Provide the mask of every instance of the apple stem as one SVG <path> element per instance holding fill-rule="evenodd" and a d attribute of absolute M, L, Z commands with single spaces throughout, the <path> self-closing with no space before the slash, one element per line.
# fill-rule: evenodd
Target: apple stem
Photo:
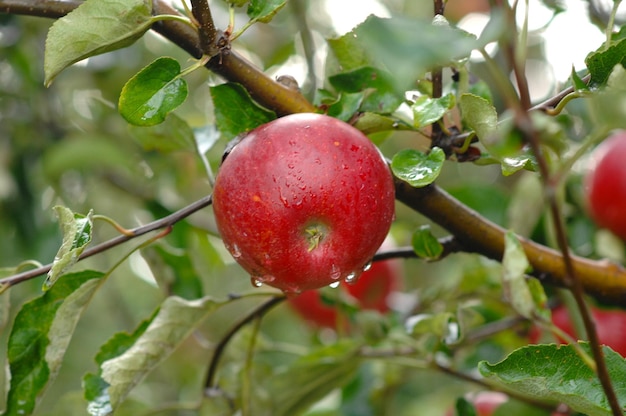
<path fill-rule="evenodd" d="M 320 243 L 326 236 L 328 232 L 328 228 L 323 224 L 319 223 L 315 223 L 306 227 L 305 230 L 306 238 L 309 244 L 308 251 L 310 252 L 317 248 Z"/>

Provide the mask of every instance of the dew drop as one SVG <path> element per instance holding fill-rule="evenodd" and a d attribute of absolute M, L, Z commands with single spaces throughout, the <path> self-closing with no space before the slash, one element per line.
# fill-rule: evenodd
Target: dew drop
<path fill-rule="evenodd" d="M 289 297 L 293 297 L 298 295 L 303 292 L 302 291 L 299 287 L 288 287 L 283 289 L 283 293 L 289 298 Z"/>
<path fill-rule="evenodd" d="M 240 258 L 241 256 L 241 252 L 239 247 L 237 244 L 233 244 L 230 248 L 231 255 L 236 259 Z"/>
<path fill-rule="evenodd" d="M 340 282 L 338 281 L 336 281 L 332 283 L 328 286 L 331 288 L 337 288 L 340 284 Z"/>
<path fill-rule="evenodd" d="M 275 276 L 267 274 L 257 279 L 263 283 L 271 283 L 275 281 L 276 280 Z"/>
<path fill-rule="evenodd" d="M 340 270 L 337 266 L 333 264 L 331 267 L 331 271 L 330 278 L 333 280 L 339 280 L 341 276 L 341 272 Z"/>
<path fill-rule="evenodd" d="M 251 282 L 254 287 L 260 287 L 264 284 L 263 283 L 259 277 L 257 277 L 253 276 L 252 278 L 251 276 Z"/>
<path fill-rule="evenodd" d="M 345 277 L 345 282 L 349 284 L 354 284 L 358 280 L 358 276 L 356 272 L 352 272 Z"/>
<path fill-rule="evenodd" d="M 372 268 L 372 263 L 371 261 L 367 263 L 363 268 L 363 272 L 366 272 Z"/>

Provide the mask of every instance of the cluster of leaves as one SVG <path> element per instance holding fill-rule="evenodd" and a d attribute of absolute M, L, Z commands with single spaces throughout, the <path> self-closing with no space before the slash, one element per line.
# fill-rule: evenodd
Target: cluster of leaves
<path fill-rule="evenodd" d="M 249 414 L 291 415 L 301 413 L 340 389 L 340 398 L 330 397 L 337 413 L 382 414 L 385 392 L 402 389 L 419 368 L 419 374 L 444 371 L 457 374 L 477 367 L 486 385 L 551 405 L 562 403 L 591 416 L 611 414 L 601 385 L 590 366 L 589 350 L 585 344 L 563 347 L 552 345 L 523 346 L 524 340 L 506 333 L 500 343 L 479 344 L 471 336 L 510 315 L 550 325 L 546 296 L 538 281 L 527 276 L 530 266 L 514 232 L 505 235 L 505 254 L 501 264 L 486 264 L 475 256 L 460 263 L 476 270 L 463 272 L 450 290 L 443 285 L 420 285 L 420 305 L 387 317 L 352 311 L 358 335 L 325 343 L 318 340 L 282 353 L 280 359 L 270 357 L 282 348 L 256 326 L 243 330 L 232 349 L 246 352 L 227 361 L 217 381 L 210 376 L 204 393 L 199 379 L 191 408 L 206 414 L 228 413 L 240 409 Z M 150 409 L 150 405 L 128 399 L 155 369 L 165 365 L 169 356 L 200 334 L 224 331 L 210 326 L 222 310 L 237 309 L 240 320 L 229 325 L 238 329 L 240 322 L 261 321 L 255 313 L 260 299 L 276 298 L 277 293 L 235 287 L 237 296 L 202 286 L 198 276 L 198 254 L 177 251 L 177 247 L 213 258 L 215 268 L 225 267 L 218 246 L 198 236 L 208 230 L 186 223 L 179 223 L 165 242 L 160 234 L 138 245 L 102 271 L 91 269 L 71 271 L 94 237 L 94 214 L 81 215 L 61 206 L 56 210 L 65 236 L 42 288 L 44 293 L 19 307 L 8 340 L 7 357 L 11 375 L 5 414 L 31 414 L 58 373 L 75 330 L 86 307 L 125 260 L 140 250 L 166 296 L 130 333 L 118 332 L 103 343 L 95 357 L 98 370 L 83 377 L 83 393 L 89 415 L 125 414 Z M 400 148 L 390 163 L 395 176 L 415 187 L 429 186 L 443 174 L 446 160 L 461 160 L 469 148 L 481 149 L 476 165 L 497 164 L 505 177 L 537 169 L 537 162 L 511 117 L 498 110 L 484 83 L 470 82 L 468 55 L 492 42 L 507 41 L 507 13 L 495 13 L 479 38 L 458 29 L 441 17 L 420 20 L 404 17 L 382 18 L 371 16 L 347 34 L 327 40 L 330 50 L 327 66 L 332 70 L 325 88 L 315 92 L 314 105 L 331 115 L 354 124 L 382 146 L 385 139 L 399 130 L 425 136 L 438 128 L 453 139 L 446 148 L 433 147 L 426 152 Z M 206 155 L 220 137 L 225 141 L 275 118 L 277 114 L 253 101 L 248 90 L 254 86 L 227 82 L 209 87 L 215 123 L 210 129 L 194 129 L 173 111 L 185 103 L 189 90 L 186 78 L 213 55 L 182 70 L 178 59 L 160 56 L 127 81 L 120 93 L 117 110 L 131 126 L 130 134 L 146 150 L 171 155 L 184 149 L 212 173 Z M 65 68 L 84 59 L 129 46 L 143 37 L 155 22 L 173 19 L 195 27 L 192 19 L 179 15 L 154 15 L 151 0 L 88 0 L 52 25 L 47 35 L 44 66 L 48 86 Z M 587 58 L 588 83 L 572 72 L 570 98 L 586 97 L 591 104 L 587 115 L 591 125 L 574 156 L 567 154 L 566 122 L 536 110 L 531 115 L 552 168 L 564 178 L 575 162 L 611 129 L 624 126 L 624 34 L 620 31 Z M 430 260 L 441 259 L 445 249 L 427 225 L 407 234 L 417 256 Z M 283 7 L 286 1 L 231 2 L 230 9 L 247 5 L 248 27 L 257 22 L 269 22 Z M 626 404 L 626 369 L 624 359 L 606 347 L 605 351 L 611 377 L 621 402 Z M 453 68 L 455 79 L 442 96 L 433 96 L 433 83 L 426 74 L 438 67 Z M 171 213 L 161 204 L 150 200 L 150 212 L 158 217 Z M 547 414 L 545 410 L 524 405 L 513 414 Z M 3 312 L 9 308 L 6 292 L 0 303 Z M 479 350 L 483 346 L 499 349 L 495 353 Z M 498 68 L 490 75 L 502 78 Z M 17 270 L 2 270 L 7 277 Z M 404 238 L 406 228 L 395 231 Z M 252 359 L 263 352 L 263 360 Z"/>

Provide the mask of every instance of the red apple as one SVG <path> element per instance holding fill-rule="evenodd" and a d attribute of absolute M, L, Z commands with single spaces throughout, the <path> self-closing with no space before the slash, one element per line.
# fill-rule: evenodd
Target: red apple
<path fill-rule="evenodd" d="M 592 167 L 585 179 L 585 189 L 590 215 L 599 226 L 606 228 L 622 239 L 626 240 L 626 186 L 626 131 L 619 131 L 608 138 L 596 148 L 592 154 Z"/>
<path fill-rule="evenodd" d="M 291 294 L 322 287 L 360 275 L 386 237 L 394 216 L 394 185 L 392 175 L 382 154 L 366 136 L 352 126 L 337 119 L 318 114 L 295 114 L 280 118 L 257 128 L 249 133 L 231 151 L 218 172 L 213 195 L 213 205 L 217 226 L 226 247 L 241 266 L 250 273 L 254 282 L 268 284 Z"/>
<path fill-rule="evenodd" d="M 370 269 L 365 272 L 353 283 L 347 283 L 345 286 L 349 294 L 357 300 L 359 305 L 363 309 L 367 309 L 376 310 L 382 313 L 388 312 L 390 308 L 388 300 L 390 294 L 398 288 L 400 280 L 400 271 L 397 263 L 392 260 L 386 260 L 373 263 Z"/>
<path fill-rule="evenodd" d="M 357 306 L 363 309 L 376 310 L 382 313 L 388 312 L 390 308 L 388 301 L 389 295 L 399 287 L 401 276 L 401 271 L 398 264 L 393 260 L 386 260 L 373 263 L 370 269 L 366 271 L 353 283 L 343 282 L 338 289 L 346 292 L 353 297 Z M 325 304 L 318 290 L 310 290 L 288 299 L 288 304 L 303 318 L 316 326 L 334 328 L 342 325 L 346 321 L 340 310 L 333 305 Z"/>
<path fill-rule="evenodd" d="M 595 322 L 600 343 L 608 346 L 622 356 L 626 357 L 626 327 L 626 311 L 615 309 L 600 309 L 592 306 L 591 312 Z M 565 307 L 559 306 L 552 311 L 552 320 L 555 325 L 571 336 L 576 339 L 575 330 L 570 318 L 568 310 Z M 540 331 L 532 330 L 530 336 L 531 343 L 536 343 L 539 339 Z"/>
<path fill-rule="evenodd" d="M 504 393 L 492 391 L 483 391 L 473 394 L 468 394 L 465 398 L 471 403 L 472 403 L 476 411 L 477 416 L 492 416 L 496 409 L 509 400 L 509 397 Z M 452 409 L 448 409 L 446 416 L 452 416 L 457 413 Z"/>
<path fill-rule="evenodd" d="M 324 303 L 321 294 L 318 290 L 308 290 L 287 299 L 287 304 L 308 322 L 317 327 L 336 328 L 343 325 L 337 309 L 334 305 Z"/>

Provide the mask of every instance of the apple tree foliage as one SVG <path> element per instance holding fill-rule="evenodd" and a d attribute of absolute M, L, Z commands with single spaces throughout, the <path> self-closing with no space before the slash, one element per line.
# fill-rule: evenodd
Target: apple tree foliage
<path fill-rule="evenodd" d="M 506 392 L 512 398 L 494 414 L 549 415 L 556 407 L 571 414 L 618 415 L 626 406 L 626 361 L 590 334 L 590 341 L 558 346 L 548 334 L 540 345 L 529 345 L 528 332 L 534 325 L 564 336 L 550 324 L 550 307 L 563 302 L 584 334 L 585 303 L 626 308 L 626 276 L 623 243 L 588 220 L 581 182 L 590 151 L 612 130 L 626 127 L 626 37 L 618 22 L 606 38 L 546 101 L 532 102 L 524 69 L 530 35 L 520 3 L 492 2 L 487 26 L 478 37 L 459 29 L 440 2 L 387 2 L 392 17 L 369 16 L 347 33 L 334 33 L 318 2 L 305 0 L 193 1 L 133 0 L 37 1 L 0 0 L 0 241 L 0 354 L 8 370 L 0 375 L 3 414 L 174 415 L 440 415 L 467 392 L 488 389 Z M 223 248 L 211 213 L 211 186 L 226 144 L 238 135 L 288 113 L 317 111 L 347 121 L 368 135 L 388 159 L 396 180 L 396 219 L 390 234 L 397 245 L 374 258 L 401 258 L 404 280 L 388 314 L 361 310 L 348 300 L 330 295 L 322 298 L 349 313 L 350 327 L 336 332 L 307 327 L 283 303 L 283 294 L 266 287 L 256 288 Z M 309 70 L 297 86 L 285 81 L 293 68 Z M 567 13 L 567 2 L 543 1 L 554 14 Z M 476 414 L 466 400 L 459 399 L 458 414 Z M 485 47 L 495 43 L 499 52 L 490 56 Z M 481 63 L 470 59 L 471 52 L 483 54 Z"/>

